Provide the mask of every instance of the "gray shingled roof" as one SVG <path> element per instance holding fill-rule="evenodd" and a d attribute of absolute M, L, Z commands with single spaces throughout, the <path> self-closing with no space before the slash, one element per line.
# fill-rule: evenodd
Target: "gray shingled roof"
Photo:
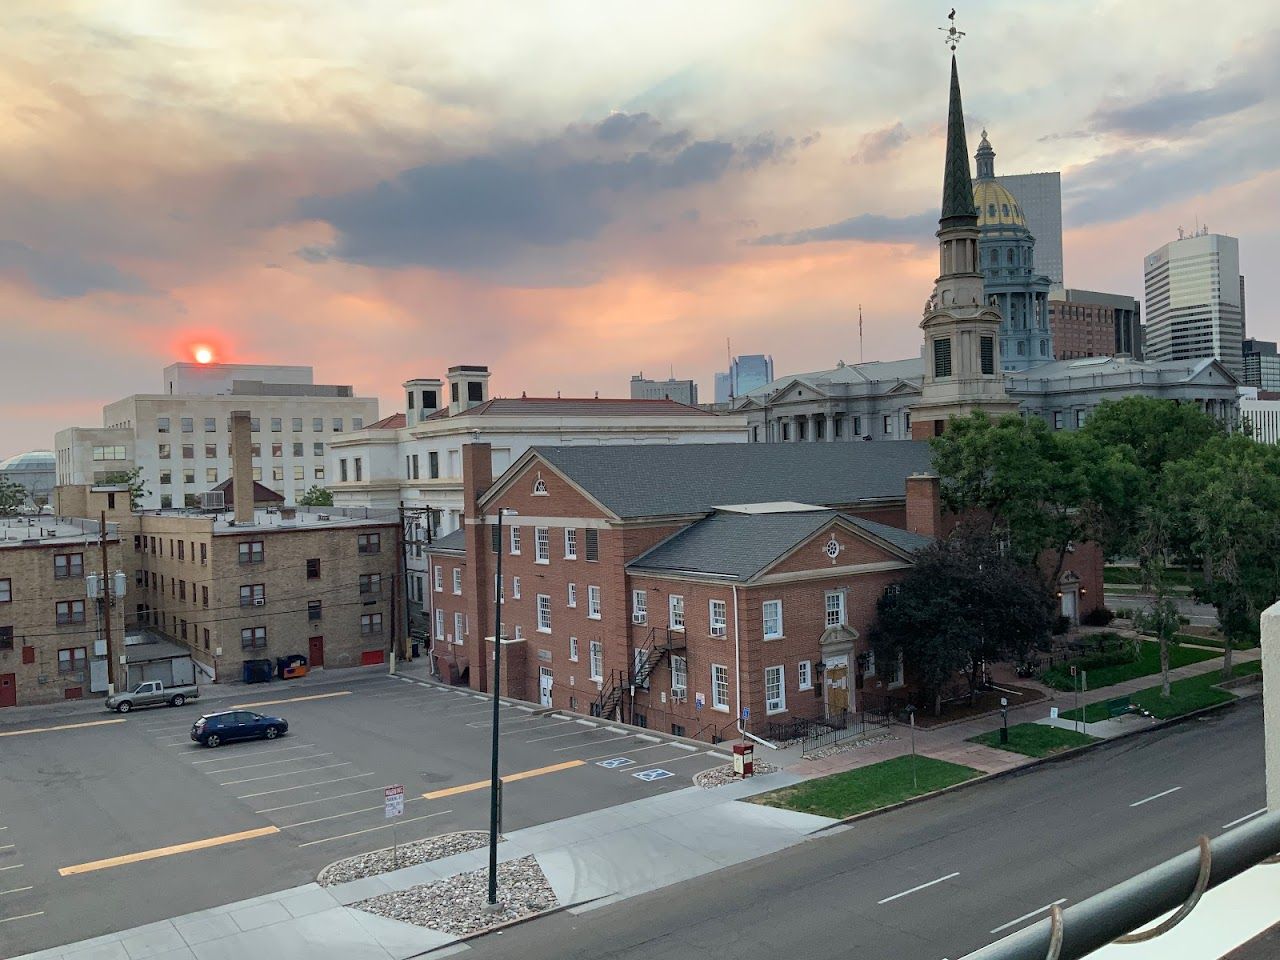
<path fill-rule="evenodd" d="M 825 509 L 802 512 L 751 514 L 718 512 L 691 525 L 628 564 L 629 572 L 702 573 L 745 581 L 764 571 L 781 557 L 838 516 L 911 553 L 928 544 L 930 539 L 899 529 Z"/>
<path fill-rule="evenodd" d="M 733 444 L 612 445 L 535 447 L 537 454 L 564 473 L 619 517 L 628 518 L 709 513 L 715 506 L 783 501 L 829 506 L 849 505 L 863 500 L 905 497 L 905 480 L 913 473 L 931 471 L 932 451 L 925 441 Z"/>
<path fill-rule="evenodd" d="M 444 536 L 434 539 L 433 544 L 427 549 L 434 550 L 449 550 L 453 551 L 464 552 L 466 547 L 465 534 L 465 528 L 460 528 Z"/>

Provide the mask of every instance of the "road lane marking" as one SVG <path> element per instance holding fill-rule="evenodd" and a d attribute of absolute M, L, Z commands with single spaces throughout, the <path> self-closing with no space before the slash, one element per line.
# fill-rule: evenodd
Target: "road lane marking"
<path fill-rule="evenodd" d="M 236 799 L 246 799 L 313 787 L 374 776 L 374 773 L 364 773 L 356 775 L 297 785 L 284 788 L 279 788 L 237 796 Z"/>
<path fill-rule="evenodd" d="M 643 769 L 647 767 L 659 767 L 677 763 L 683 760 L 694 759 L 706 756 L 701 753 L 695 752 L 693 753 L 683 753 L 657 762 L 645 764 L 635 769 Z"/>
<path fill-rule="evenodd" d="M 1268 808 L 1265 807 L 1230 822 L 1222 826 L 1223 830 L 1229 829 L 1240 824 L 1257 817 L 1267 812 Z"/>
<path fill-rule="evenodd" d="M 1061 898 L 1054 901 L 1015 919 L 990 931 L 991 934 L 997 934 L 1037 915 L 1050 910 L 1054 907 L 1067 902 L 1067 898 Z"/>
<path fill-rule="evenodd" d="M 1130 804 L 1130 808 L 1134 808 L 1163 797 L 1183 789 L 1179 786 L 1170 789 Z"/>
<path fill-rule="evenodd" d="M 385 809 L 385 804 L 378 804 L 368 807 L 313 819 L 306 821 L 285 824 L 281 824 L 282 829 L 294 828 L 339 819 L 345 817 L 373 811 L 381 811 Z M 405 804 L 425 799 L 411 797 L 405 800 Z"/>
<path fill-rule="evenodd" d="M 330 842 L 394 827 L 399 824 L 393 823 L 370 828 L 299 844 L 299 848 Z M 416 822 L 438 816 L 453 813 L 452 809 L 434 812 L 423 816 L 402 820 L 401 824 Z"/>
<path fill-rule="evenodd" d="M 878 901 L 878 905 L 883 905 L 924 889 L 928 888 L 953 878 L 959 876 L 959 871 L 947 875 L 912 888 Z"/>
<path fill-rule="evenodd" d="M 231 834 L 183 843 L 61 868 L 57 871 L 61 877 L 72 876 L 198 850 L 206 849 L 279 833 L 280 829 L 274 825 Z"/>
<path fill-rule="evenodd" d="M 7 866 L 0 867 L 0 872 L 11 870 L 18 869 L 24 866 L 24 864 L 20 863 Z"/>
<path fill-rule="evenodd" d="M 541 742 L 554 739 L 559 739 L 572 736 L 582 736 L 590 734 L 592 731 L 577 729 L 569 732 L 543 737 L 538 737 L 522 741 L 528 743 Z M 550 726 L 556 726 L 559 724 L 554 724 Z"/>
<path fill-rule="evenodd" d="M 123 718 L 58 725 L 48 727 L 30 728 L 18 730 L 0 732 L 0 738 L 73 729 L 79 729 L 128 722 Z"/>
<path fill-rule="evenodd" d="M 385 788 L 369 788 L 362 790 L 354 791 L 329 797 L 325 797 L 257 810 L 254 812 L 260 814 L 309 805 L 381 791 Z"/>
<path fill-rule="evenodd" d="M 260 701 L 233 705 L 226 709 L 245 709 L 263 706 L 316 700 L 350 695 L 353 691 L 345 690 L 328 693 L 317 694 L 281 699 Z"/>
<path fill-rule="evenodd" d="M 28 891 L 33 889 L 33 885 L 5 890 L 0 890 L 0 896 L 1 896 Z"/>
<path fill-rule="evenodd" d="M 553 748 L 553 752 L 560 752 L 581 749 L 585 747 L 592 747 L 596 745 L 620 740 L 631 739 L 631 734 L 626 734 L 616 737 L 592 740 L 587 743 L 570 745 L 565 747 Z"/>
<path fill-rule="evenodd" d="M 282 773 L 251 778 L 246 778 L 225 782 L 220 782 L 219 786 L 235 785 L 247 782 L 254 782 L 269 779 L 273 779 L 286 776 L 294 776 L 303 773 L 335 768 L 345 765 L 351 765 L 353 762 L 341 762 L 333 764 L 324 765 L 303 770 L 298 770 Z"/>
<path fill-rule="evenodd" d="M 0 850 L 12 849 L 17 845 L 13 844 L 7 844 L 3 845 L 0 845 Z"/>
<path fill-rule="evenodd" d="M 635 748 L 624 750 L 616 750 L 611 753 L 602 754 L 598 756 L 583 758 L 587 761 L 598 759 L 603 759 L 617 755 L 630 754 L 663 747 L 665 743 L 656 743 L 648 746 Z M 582 747 L 592 746 L 596 743 L 605 741 L 593 741 L 592 743 L 580 745 Z"/>
<path fill-rule="evenodd" d="M 246 755 L 253 757 L 267 754 L 311 748 L 316 744 L 299 744 L 295 746 L 284 747 L 268 750 L 257 751 Z M 220 756 L 199 760 L 189 761 L 194 765 L 203 764 L 214 762 L 225 761 L 226 756 Z"/>
<path fill-rule="evenodd" d="M 293 758 L 283 758 L 257 763 L 207 771 L 208 775 L 213 775 L 230 772 L 292 762 L 296 762 L 323 757 L 332 756 L 334 752 L 327 752 L 319 754 L 309 755 Z"/>
<path fill-rule="evenodd" d="M 586 762 L 582 760 L 571 760 L 539 768 L 506 775 L 500 778 L 505 783 L 518 781 L 582 766 Z M 422 794 L 424 799 L 432 800 L 488 788 L 491 783 L 490 779 L 429 792 Z"/>
<path fill-rule="evenodd" d="M 44 915 L 44 911 L 38 911 L 38 912 L 0 919 L 0 923 L 7 923 L 25 919 L 35 918 Z"/>

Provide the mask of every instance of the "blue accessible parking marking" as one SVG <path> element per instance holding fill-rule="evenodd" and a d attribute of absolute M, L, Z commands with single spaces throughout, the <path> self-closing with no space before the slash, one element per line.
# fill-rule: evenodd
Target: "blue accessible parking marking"
<path fill-rule="evenodd" d="M 598 765 L 608 769 L 613 769 L 626 766 L 635 763 L 633 759 L 625 757 L 619 757 L 596 762 Z"/>
<path fill-rule="evenodd" d="M 633 773 L 632 776 L 645 782 L 649 782 L 673 776 L 672 772 L 662 769 L 650 769 Z"/>

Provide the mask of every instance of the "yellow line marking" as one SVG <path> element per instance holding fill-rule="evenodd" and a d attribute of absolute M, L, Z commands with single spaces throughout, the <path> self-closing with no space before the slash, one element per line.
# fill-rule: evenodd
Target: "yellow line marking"
<path fill-rule="evenodd" d="M 499 778 L 505 783 L 527 779 L 582 766 L 586 763 L 582 760 L 573 760 L 507 775 Z M 422 798 L 430 800 L 447 797 L 488 788 L 491 782 L 487 779 L 476 782 L 424 793 Z"/>
<path fill-rule="evenodd" d="M 347 690 L 335 692 L 295 697 L 291 698 L 262 701 L 233 705 L 227 709 L 243 709 L 271 705 L 315 700 L 350 695 L 353 691 Z"/>
<path fill-rule="evenodd" d="M 100 726 L 128 722 L 123 718 L 52 726 L 0 732 L 0 737 L 10 737 L 14 736 L 72 729 Z"/>
<path fill-rule="evenodd" d="M 58 869 L 59 876 L 71 876 L 164 857 L 197 850 L 205 849 L 278 833 L 280 828 L 274 826 L 267 826 L 237 833 L 204 839 L 105 859 Z"/>

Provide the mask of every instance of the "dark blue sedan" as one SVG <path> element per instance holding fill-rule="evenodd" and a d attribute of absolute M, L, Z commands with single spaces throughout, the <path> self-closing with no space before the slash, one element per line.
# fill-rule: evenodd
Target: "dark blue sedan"
<path fill-rule="evenodd" d="M 216 747 L 225 742 L 248 739 L 263 738 L 270 740 L 288 732 L 288 722 L 282 718 L 266 716 L 245 710 L 235 710 L 201 716 L 194 723 L 191 730 L 191 739 L 207 747 Z"/>

